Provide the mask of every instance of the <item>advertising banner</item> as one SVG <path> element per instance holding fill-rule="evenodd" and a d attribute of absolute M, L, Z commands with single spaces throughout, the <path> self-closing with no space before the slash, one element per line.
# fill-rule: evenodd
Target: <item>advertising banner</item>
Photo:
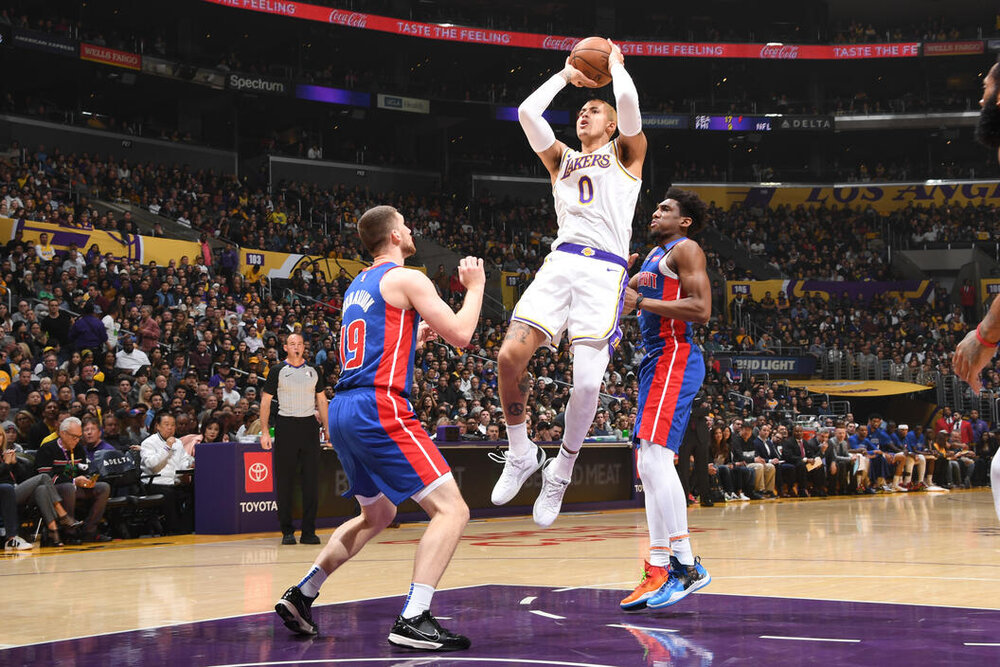
<path fill-rule="evenodd" d="M 575 121 L 575 115 L 572 120 L 570 111 L 554 109 L 549 109 L 543 112 L 543 117 L 552 124 L 561 125 L 567 125 Z M 518 122 L 518 114 L 517 107 L 505 106 L 496 106 L 494 109 L 494 116 L 496 120 Z"/>
<path fill-rule="evenodd" d="M 928 56 L 972 55 L 984 53 L 984 43 L 981 39 L 972 41 L 944 42 L 934 42 L 924 43 L 923 48 L 923 55 Z"/>
<path fill-rule="evenodd" d="M 803 130 L 832 131 L 834 124 L 832 116 L 812 116 L 782 115 L 775 118 L 774 129 L 783 130 Z"/>
<path fill-rule="evenodd" d="M 212 4 L 372 31 L 429 39 L 473 44 L 569 51 L 582 37 L 528 33 L 413 21 L 299 2 L 287 2 L 279 0 L 203 0 Z M 850 60 L 880 58 L 910 58 L 919 56 L 920 42 L 843 45 L 800 45 L 775 43 L 757 44 L 622 41 L 618 43 L 624 55 L 693 58 L 723 58 L 789 60 Z"/>
<path fill-rule="evenodd" d="M 117 232 L 65 227 L 56 224 L 23 220 L 17 221 L 7 218 L 0 218 L 0 238 L 7 240 L 13 239 L 17 231 L 23 231 L 23 239 L 37 242 L 41 233 L 47 233 L 53 246 L 60 251 L 68 250 L 71 245 L 84 252 L 95 244 L 103 255 L 110 252 L 116 258 L 132 260 L 136 259 L 145 265 L 155 261 L 158 265 L 167 265 L 171 259 L 177 262 L 185 255 L 193 262 L 200 253 L 200 245 L 194 242 L 134 235 L 125 236 Z"/>
<path fill-rule="evenodd" d="M 323 86 L 302 84 L 298 84 L 295 88 L 295 97 L 307 100 L 335 104 L 363 107 L 371 107 L 371 98 L 370 94 Z"/>
<path fill-rule="evenodd" d="M 272 493 L 274 489 L 274 478 L 271 451 L 247 451 L 243 453 L 244 465 L 244 492 L 248 494 L 253 493 Z"/>
<path fill-rule="evenodd" d="M 739 295 L 751 296 L 755 302 L 760 302 L 769 291 L 772 298 L 776 299 L 779 292 L 785 293 L 790 303 L 803 296 L 818 296 L 825 300 L 842 298 L 845 294 L 853 301 L 860 299 L 865 302 L 870 301 L 873 296 L 878 295 L 925 302 L 933 302 L 934 293 L 930 281 L 888 281 L 850 282 L 803 280 L 784 280 L 779 279 L 760 281 L 726 281 L 727 316 L 734 298 Z"/>
<path fill-rule="evenodd" d="M 231 72 L 225 75 L 225 84 L 227 89 L 242 92 L 259 93 L 284 96 L 290 95 L 291 90 L 291 83 L 286 80 L 254 74 L 247 74 L 235 72 Z"/>
<path fill-rule="evenodd" d="M 275 489 L 265 489 L 272 477 L 271 452 L 263 452 L 257 443 L 229 442 L 225 443 L 198 443 L 197 448 L 197 465 L 194 476 L 195 491 L 198 501 L 195 506 L 195 528 L 197 534 L 230 534 L 279 530 Z M 564 507 L 569 511 L 583 503 L 631 503 L 633 495 L 632 448 L 626 443 L 596 443 L 588 445 L 588 455 L 574 467 L 572 485 L 567 489 Z M 495 510 L 489 495 L 496 477 L 487 455 L 498 443 L 457 444 L 440 447 L 466 502 L 472 510 Z M 320 451 L 318 526 L 325 527 L 336 525 L 356 512 L 356 500 L 342 496 L 350 487 L 349 480 L 332 448 Z M 539 493 L 540 476 L 529 479 L 511 502 L 512 507 L 528 507 Z M 411 499 L 400 505 L 400 513 L 418 513 L 421 509 Z M 300 494 L 293 490 L 292 516 L 301 517 Z M 550 456 L 559 451 L 556 445 L 544 447 Z"/>
<path fill-rule="evenodd" d="M 425 99 L 405 97 L 392 95 L 377 94 L 377 106 L 379 108 L 426 114 L 430 114 L 430 101 Z"/>
<path fill-rule="evenodd" d="M 888 213 L 911 206 L 922 207 L 947 204 L 958 205 L 1000 205 L 1000 181 L 945 181 L 932 183 L 869 184 L 798 186 L 761 186 L 746 184 L 708 185 L 691 185 L 686 188 L 697 192 L 705 202 L 712 202 L 726 210 L 733 204 L 749 207 L 770 208 L 782 205 L 814 207 L 819 206 L 861 209 L 871 207 L 880 213 Z"/>
<path fill-rule="evenodd" d="M 76 57 L 79 49 L 77 41 L 52 33 L 17 28 L 13 30 L 12 41 L 15 46 L 42 51 L 55 54 Z"/>
<path fill-rule="evenodd" d="M 799 357 L 785 357 L 766 355 L 742 355 L 731 357 L 731 362 L 734 367 L 750 374 L 766 374 L 781 376 L 809 376 L 815 372 L 816 358 L 811 356 Z"/>
<path fill-rule="evenodd" d="M 641 117 L 644 128 L 668 129 L 688 129 L 690 125 L 690 117 L 686 115 L 650 113 L 643 113 Z"/>
<path fill-rule="evenodd" d="M 80 43 L 80 59 L 128 69 L 140 70 L 142 57 L 140 54 L 117 50 L 102 46 L 86 43 Z"/>
<path fill-rule="evenodd" d="M 824 381 L 816 380 L 801 384 L 791 383 L 795 386 L 803 387 L 812 393 L 827 394 L 833 396 L 886 396 L 923 391 L 932 388 L 924 385 L 895 381 L 864 381 L 836 380 Z"/>

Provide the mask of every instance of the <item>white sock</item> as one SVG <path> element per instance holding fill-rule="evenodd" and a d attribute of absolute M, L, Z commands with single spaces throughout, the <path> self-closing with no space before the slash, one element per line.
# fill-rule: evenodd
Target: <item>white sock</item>
<path fill-rule="evenodd" d="M 509 444 L 509 455 L 518 458 L 522 458 L 530 454 L 532 443 L 528 436 L 526 421 L 519 424 L 511 424 L 507 425 L 507 432 Z"/>
<path fill-rule="evenodd" d="M 650 538 L 650 552 L 649 563 L 654 566 L 668 567 L 671 553 L 667 524 L 664 514 L 664 507 L 669 507 L 669 497 L 664 497 L 664 485 L 662 475 L 658 473 L 658 464 L 661 464 L 659 452 L 650 449 L 663 447 L 642 440 L 639 447 L 637 468 L 643 486 L 647 524 Z"/>
<path fill-rule="evenodd" d="M 658 541 L 655 545 L 651 540 L 649 561 L 650 565 L 666 568 L 669 568 L 672 551 L 669 540 Z"/>
<path fill-rule="evenodd" d="M 670 537 L 670 542 L 674 555 L 682 565 L 689 566 L 694 565 L 694 558 L 689 536 L 686 532 L 684 534 Z"/>
<path fill-rule="evenodd" d="M 552 473 L 557 477 L 564 480 L 572 480 L 572 474 L 575 463 L 580 451 L 570 452 L 563 446 L 561 446 L 559 452 L 551 466 Z"/>
<path fill-rule="evenodd" d="M 405 602 L 404 608 L 401 615 L 405 619 L 411 619 L 421 614 L 430 608 L 431 601 L 436 589 L 426 584 L 411 583 L 410 591 Z"/>
<path fill-rule="evenodd" d="M 686 497 L 674 463 L 674 452 L 663 446 L 641 441 L 641 452 L 647 460 L 642 464 L 647 477 L 655 477 L 654 488 L 659 503 L 662 508 L 666 531 L 669 536 L 669 544 L 674 556 L 684 565 L 694 565 L 694 559 L 688 532 Z M 644 491 L 648 492 L 644 479 Z"/>
<path fill-rule="evenodd" d="M 319 593 L 321 587 L 329 575 L 319 566 L 313 565 L 298 585 L 304 595 L 311 598 L 316 597 Z"/>

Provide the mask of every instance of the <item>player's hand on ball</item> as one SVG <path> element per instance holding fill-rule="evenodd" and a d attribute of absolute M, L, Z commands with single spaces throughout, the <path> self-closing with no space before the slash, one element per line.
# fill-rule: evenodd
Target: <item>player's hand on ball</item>
<path fill-rule="evenodd" d="M 485 286 L 485 273 L 482 259 L 470 256 L 461 260 L 459 266 L 459 280 L 466 289 L 481 288 Z"/>
<path fill-rule="evenodd" d="M 608 38 L 608 43 L 611 49 L 611 51 L 608 57 L 608 67 L 609 69 L 617 65 L 624 65 L 624 58 L 620 48 L 609 39 Z"/>
<path fill-rule="evenodd" d="M 570 59 L 568 56 L 565 65 L 561 73 L 562 76 L 568 83 L 577 87 L 586 87 L 595 88 L 599 85 L 570 64 Z"/>

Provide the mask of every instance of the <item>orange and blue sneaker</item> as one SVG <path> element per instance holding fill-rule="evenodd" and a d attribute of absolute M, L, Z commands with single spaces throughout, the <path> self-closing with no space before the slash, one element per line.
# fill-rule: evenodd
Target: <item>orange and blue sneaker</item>
<path fill-rule="evenodd" d="M 646 601 L 651 597 L 664 585 L 668 577 L 668 569 L 660 566 L 653 566 L 645 560 L 643 573 L 639 583 L 633 592 L 622 600 L 620 604 L 621 609 L 627 611 L 641 610 L 646 607 Z"/>

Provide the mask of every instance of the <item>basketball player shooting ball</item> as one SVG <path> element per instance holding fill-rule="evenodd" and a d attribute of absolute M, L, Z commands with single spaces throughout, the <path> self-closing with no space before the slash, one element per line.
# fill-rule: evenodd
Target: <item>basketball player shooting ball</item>
<path fill-rule="evenodd" d="M 492 502 L 500 506 L 510 501 L 531 474 L 542 467 L 542 487 L 533 509 L 534 522 L 546 528 L 557 518 L 579 451 L 596 413 L 601 382 L 613 349 L 621 335 L 618 324 L 627 277 L 629 243 L 647 144 L 642 128 L 636 87 L 624 67 L 620 49 L 608 40 L 589 38 L 583 41 L 608 52 L 608 72 L 612 79 L 617 110 L 600 99 L 589 99 L 579 111 L 575 128 L 582 150 L 573 150 L 557 139 L 542 113 L 566 84 L 593 88 L 599 84 L 570 64 L 583 45 L 578 45 L 562 69 L 527 98 L 518 109 L 520 122 L 531 146 L 550 173 L 558 224 L 557 238 L 535 278 L 516 305 L 498 357 L 500 396 L 507 426 L 509 442 L 504 469 L 492 492 Z M 563 442 L 557 457 L 546 462 L 545 453 L 528 438 L 525 407 L 531 383 L 526 367 L 537 348 L 544 344 L 558 345 L 564 331 L 569 336 L 573 358 L 573 390 L 566 409 Z"/>
<path fill-rule="evenodd" d="M 976 394 L 982 389 L 981 372 L 993 358 L 1000 342 L 1000 297 L 994 299 L 985 317 L 957 346 L 953 359 L 953 365 L 956 375 L 969 384 Z M 1000 90 L 1000 56 L 997 63 L 993 65 L 984 80 L 983 96 L 980 102 L 981 114 L 976 133 L 977 141 L 997 152 L 1000 161 L 1000 100 L 997 95 Z M 1000 519 L 1000 453 L 996 453 L 991 464 L 991 486 L 997 515 Z"/>

